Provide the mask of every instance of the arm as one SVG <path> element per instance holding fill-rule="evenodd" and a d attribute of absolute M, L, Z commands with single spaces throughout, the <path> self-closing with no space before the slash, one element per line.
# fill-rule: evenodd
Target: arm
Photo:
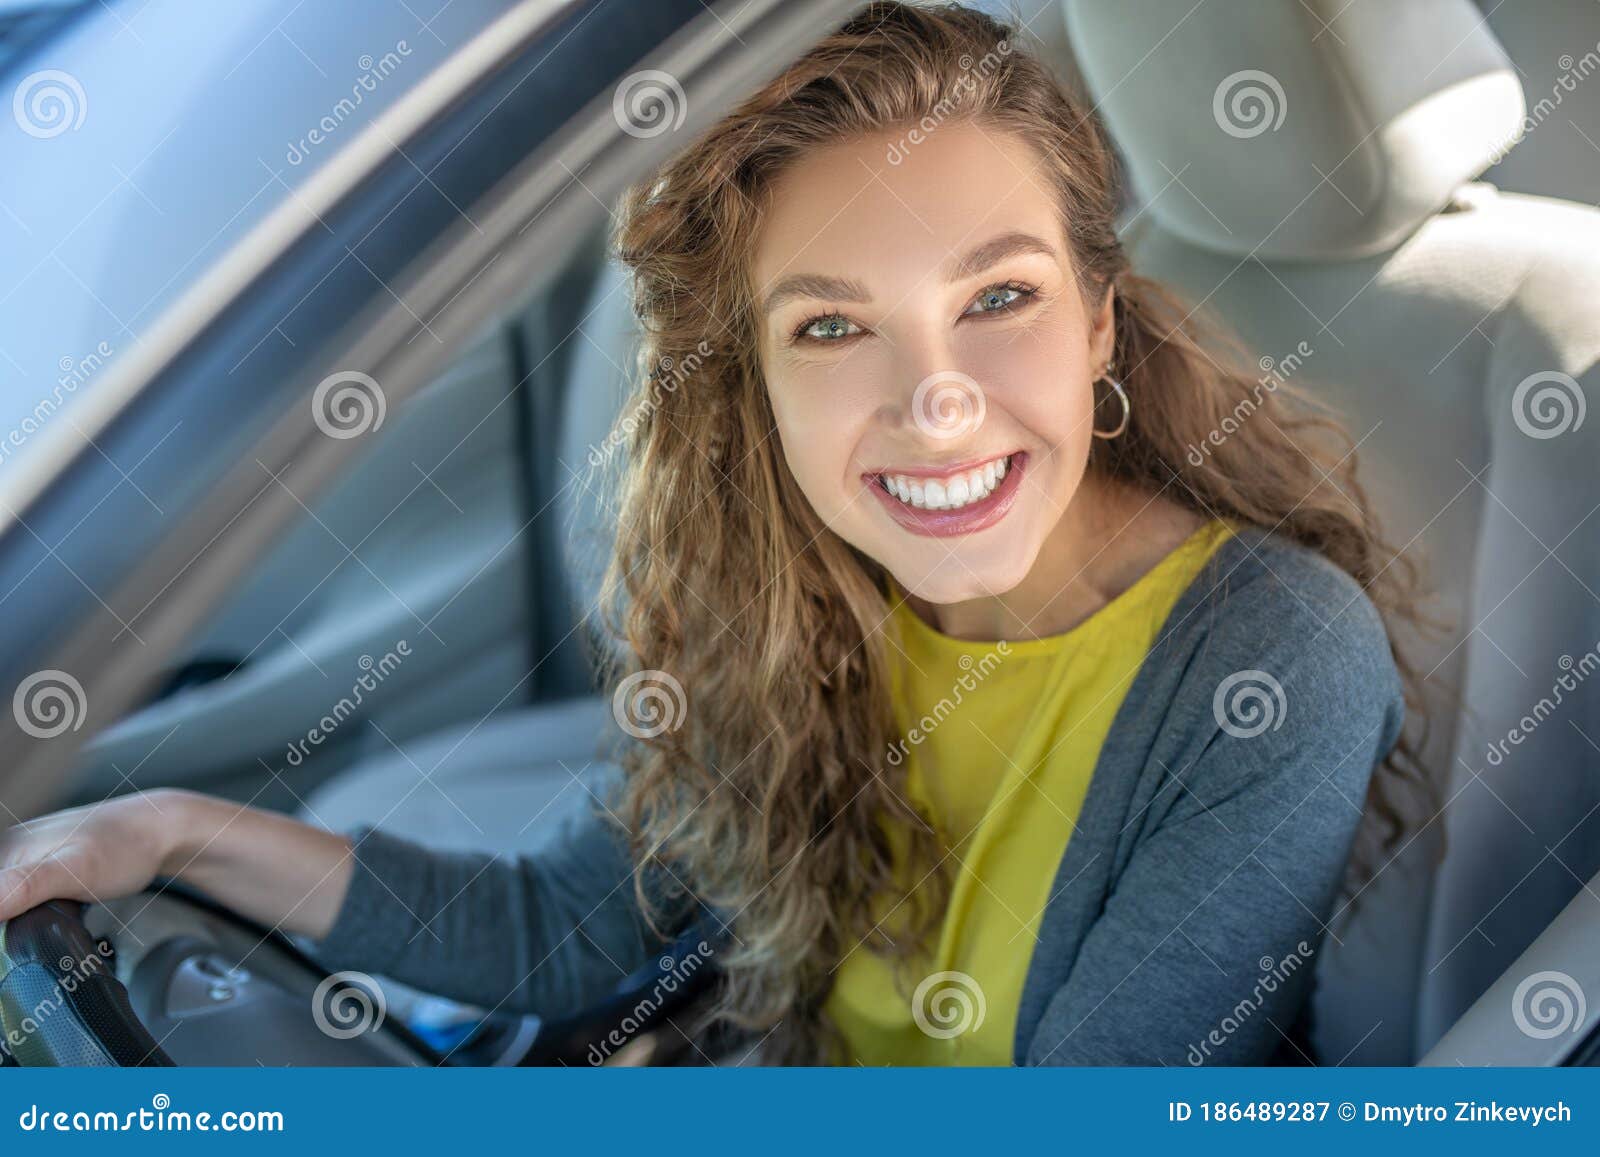
<path fill-rule="evenodd" d="M 164 788 L 48 815 L 6 830 L 0 841 L 0 920 L 56 897 L 98 902 L 140 892 L 160 876 L 182 880 L 256 922 L 313 940 L 315 954 L 332 967 L 372 970 L 422 989 L 486 1007 L 549 1013 L 576 1010 L 607 994 L 661 942 L 648 931 L 635 903 L 631 867 L 622 835 L 600 817 L 600 799 L 574 782 L 547 838 L 536 852 L 516 857 L 434 851 L 378 830 L 360 829 L 349 836 L 203 794 Z"/>
<path fill-rule="evenodd" d="M 423 990 L 487 1008 L 555 1015 L 576 1011 L 606 996 L 665 942 L 650 931 L 636 904 L 632 864 L 622 833 L 604 816 L 601 799 L 575 782 L 558 802 L 548 834 L 535 851 L 515 856 L 433 850 L 373 827 L 361 827 L 351 833 L 351 881 L 329 929 L 312 946 L 313 954 L 331 967 L 377 972 Z"/>
<path fill-rule="evenodd" d="M 1267 1064 L 1282 1043 L 1305 999 L 1359 821 L 1370 775 L 1399 735 L 1404 709 L 1397 677 L 1383 642 L 1333 642 L 1325 635 L 1318 646 L 1292 663 L 1279 652 L 1287 712 L 1284 726 L 1245 738 L 1226 733 L 1210 715 L 1210 691 L 1227 672 L 1204 674 L 1206 718 L 1197 721 L 1196 757 L 1190 767 L 1175 766 L 1170 810 L 1135 849 L 1077 955 L 1067 980 L 1051 997 L 1025 1055 L 1028 1064 Z"/>

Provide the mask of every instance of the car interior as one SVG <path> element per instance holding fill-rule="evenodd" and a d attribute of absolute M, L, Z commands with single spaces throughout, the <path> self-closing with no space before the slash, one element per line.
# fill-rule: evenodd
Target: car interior
<path fill-rule="evenodd" d="M 1334 921 L 1314 997 L 1316 1064 L 1522 1063 L 1527 1054 L 1494 1050 L 1497 1021 L 1467 1032 L 1469 1010 L 1541 949 L 1600 934 L 1600 695 L 1592 690 L 1496 764 L 1483 754 L 1600 635 L 1600 490 L 1591 420 L 1554 437 L 1529 436 L 1512 407 L 1513 391 L 1532 375 L 1559 371 L 1589 389 L 1600 384 L 1600 148 L 1580 126 L 1600 123 L 1600 81 L 1560 82 L 1600 36 L 1600 12 L 1590 0 L 1243 5 L 1036 0 L 990 6 L 1017 17 L 1103 117 L 1122 159 L 1127 202 L 1122 232 L 1137 271 L 1167 281 L 1235 328 L 1268 369 L 1302 348 L 1292 380 L 1345 418 L 1389 540 L 1424 562 L 1439 630 L 1402 641 L 1432 690 L 1425 758 L 1449 771 L 1448 805 L 1380 874 L 1358 906 Z M 591 619 L 612 531 L 608 439 L 635 370 L 635 326 L 626 279 L 597 231 L 549 288 L 493 317 L 425 390 L 391 409 L 358 463 L 318 496 L 186 646 L 161 694 L 84 745 L 72 804 L 157 785 L 182 785 L 286 811 L 333 830 L 368 824 L 435 846 L 513 854 L 536 849 L 564 808 L 588 805 L 580 776 L 620 739 L 595 666 L 604 644 Z M 537 1020 L 463 1006 L 384 980 L 390 1015 L 431 1043 L 486 1065 L 527 1059 Z M 1250 69 L 1265 42 L 1290 119 L 1247 140 L 1214 131 L 1215 77 Z M 328 727 L 325 712 L 403 640 L 407 647 L 354 717 Z M 1525 1063 L 1573 1063 L 1587 1039 L 1499 1044 L 1551 1048 Z M 197 1038 L 192 1053 L 174 1036 L 174 1058 L 217 1060 Z"/>

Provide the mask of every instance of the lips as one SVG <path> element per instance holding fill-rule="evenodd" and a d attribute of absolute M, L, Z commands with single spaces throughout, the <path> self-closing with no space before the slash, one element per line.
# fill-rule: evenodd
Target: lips
<path fill-rule="evenodd" d="M 878 500 L 898 524 L 914 534 L 932 537 L 961 536 L 982 530 L 1002 519 L 1015 500 L 1028 457 L 1025 451 L 940 469 L 896 468 L 865 476 Z"/>

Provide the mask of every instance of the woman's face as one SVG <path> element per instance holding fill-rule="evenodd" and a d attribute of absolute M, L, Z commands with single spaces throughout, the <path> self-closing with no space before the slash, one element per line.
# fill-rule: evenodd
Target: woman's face
<path fill-rule="evenodd" d="M 1092 386 L 1112 347 L 1111 304 L 1091 315 L 1078 288 L 1046 172 L 1036 151 L 1011 135 L 965 123 L 947 123 L 908 149 L 895 133 L 833 146 L 798 163 L 778 181 L 752 260 L 764 374 L 788 466 L 819 516 L 840 536 L 885 566 L 906 590 L 937 604 L 1002 594 L 1023 581 L 1081 484 L 1092 436 Z"/>

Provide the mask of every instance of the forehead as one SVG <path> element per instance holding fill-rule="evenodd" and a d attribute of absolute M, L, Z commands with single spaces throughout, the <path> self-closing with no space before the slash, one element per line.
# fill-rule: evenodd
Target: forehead
<path fill-rule="evenodd" d="M 1034 233 L 1062 245 L 1058 208 L 1040 152 L 1016 136 L 966 122 L 943 124 L 912 143 L 903 129 L 851 140 L 816 151 L 789 168 L 775 183 L 753 255 L 752 271 L 758 295 L 779 276 L 795 273 L 856 271 L 868 284 L 919 278 L 957 253 L 999 232 L 1015 230 Z"/>

